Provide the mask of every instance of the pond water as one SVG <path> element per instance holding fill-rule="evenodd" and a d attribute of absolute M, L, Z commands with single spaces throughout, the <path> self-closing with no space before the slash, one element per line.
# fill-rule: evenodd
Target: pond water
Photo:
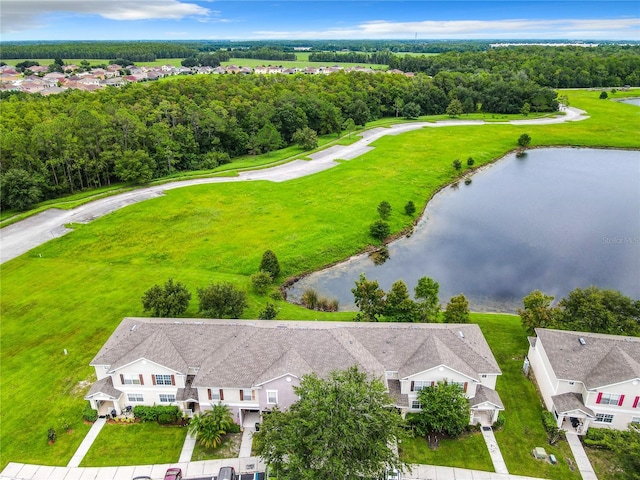
<path fill-rule="evenodd" d="M 295 302 L 306 288 L 315 288 L 320 295 L 340 300 L 340 310 L 355 310 L 351 290 L 360 273 L 377 280 L 386 292 L 397 279 L 403 279 L 412 293 L 419 277 L 428 276 L 440 283 L 440 302 L 445 306 L 451 296 L 464 292 L 473 311 L 514 312 L 522 306 L 521 299 L 536 288 L 559 299 L 578 287 L 596 286 L 620 291 L 633 298 L 640 298 L 640 151 L 558 148 L 529 150 L 521 159 L 512 154 L 475 174 L 468 185 L 462 181 L 457 188 L 447 187 L 433 198 L 411 237 L 402 238 L 389 245 L 389 260 L 377 267 L 366 254 L 354 257 L 343 263 L 305 277 L 289 289 L 288 298 Z"/>
<path fill-rule="evenodd" d="M 629 98 L 625 99 L 619 100 L 621 103 L 625 103 L 637 106 L 640 106 L 640 98 Z"/>

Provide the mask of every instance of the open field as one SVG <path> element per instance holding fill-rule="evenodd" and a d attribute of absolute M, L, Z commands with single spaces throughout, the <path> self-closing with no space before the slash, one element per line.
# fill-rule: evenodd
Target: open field
<path fill-rule="evenodd" d="M 3 265 L 0 274 L 2 290 L 1 384 L 2 423 L 0 431 L 1 469 L 10 461 L 56 465 L 66 464 L 88 428 L 81 422 L 82 398 L 94 377 L 89 362 L 124 316 L 143 316 L 140 298 L 146 289 L 171 277 L 186 284 L 192 293 L 211 282 L 225 280 L 247 289 L 265 249 L 275 250 L 285 276 L 297 275 L 348 257 L 372 243 L 367 228 L 377 217 L 376 206 L 385 199 L 395 208 L 389 223 L 395 232 L 409 225 L 413 220 L 399 212 L 409 199 L 420 209 L 437 190 L 454 179 L 456 174 L 451 164 L 454 158 L 474 157 L 478 166 L 491 162 L 513 148 L 522 132 L 532 136 L 532 146 L 563 145 L 640 148 L 637 127 L 640 121 L 639 107 L 599 99 L 597 91 L 572 91 L 568 93 L 571 105 L 586 110 L 593 118 L 570 124 L 530 126 L 494 125 L 425 129 L 378 140 L 372 152 L 316 175 L 278 184 L 264 182 L 209 185 L 171 190 L 167 195 L 114 212 Z M 524 459 L 529 447 L 528 435 L 536 413 L 520 412 L 520 397 L 506 393 L 503 384 L 510 374 L 515 380 L 522 359 L 517 357 L 510 368 L 507 349 L 502 354 L 488 337 L 505 375 L 497 383 L 507 408 L 505 429 L 497 434 L 499 445 L 519 445 L 512 454 L 502 451 L 512 473 L 538 474 L 540 466 Z M 279 301 L 279 319 L 351 319 L 350 312 L 335 314 L 313 312 Z M 46 430 L 64 416 L 77 432 L 67 437 L 61 433 L 53 446 L 46 445 Z M 268 298 L 249 294 L 250 305 L 243 317 L 254 319 Z M 193 299 L 186 316 L 197 316 L 197 298 Z M 526 339 L 524 334 L 513 342 L 519 353 Z M 38 403 L 33 415 L 24 409 L 36 399 Z M 525 401 L 530 403 L 531 388 L 523 387 Z M 495 327 L 501 327 L 504 317 L 496 315 Z M 530 441 L 539 441 L 539 435 L 533 432 Z M 506 331 L 495 336 L 514 334 Z"/>

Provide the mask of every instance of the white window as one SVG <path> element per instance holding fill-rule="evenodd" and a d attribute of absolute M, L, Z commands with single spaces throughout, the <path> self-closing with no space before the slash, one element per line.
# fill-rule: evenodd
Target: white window
<path fill-rule="evenodd" d="M 421 403 L 417 400 L 413 400 L 411 406 L 412 409 L 420 409 L 422 408 Z"/>
<path fill-rule="evenodd" d="M 640 423 L 640 417 L 632 417 L 631 423 Z"/>
<path fill-rule="evenodd" d="M 156 385 L 172 385 L 171 375 L 157 374 L 155 375 Z"/>
<path fill-rule="evenodd" d="M 241 400 L 246 401 L 252 401 L 252 390 L 250 389 L 241 389 Z"/>
<path fill-rule="evenodd" d="M 137 374 L 123 374 L 123 383 L 128 385 L 132 384 L 136 384 L 137 385 L 141 384 L 140 380 L 140 376 Z"/>
<path fill-rule="evenodd" d="M 598 423 L 607 423 L 611 424 L 613 421 L 614 415 L 606 414 L 602 414 L 598 413 L 600 414 L 596 414 L 595 422 Z"/>
<path fill-rule="evenodd" d="M 464 390 L 464 382 L 459 382 L 451 381 L 450 384 L 458 386 L 461 390 Z"/>
<path fill-rule="evenodd" d="M 211 392 L 211 400 L 219 401 L 220 399 L 220 391 L 217 389 L 212 389 Z"/>
<path fill-rule="evenodd" d="M 159 397 L 161 403 L 174 403 L 176 400 L 176 398 L 174 394 L 160 394 Z"/>
<path fill-rule="evenodd" d="M 599 403 L 602 404 L 614 405 L 618 405 L 619 404 L 620 396 L 621 395 L 617 394 L 603 393 Z"/>
<path fill-rule="evenodd" d="M 430 386 L 431 386 L 432 381 L 414 381 L 413 384 L 413 391 L 419 391 Z"/>
<path fill-rule="evenodd" d="M 128 401 L 131 402 L 143 402 L 143 395 L 141 394 L 128 394 Z"/>
<path fill-rule="evenodd" d="M 267 403 L 270 404 L 277 404 L 278 402 L 278 392 L 273 390 L 267 390 Z"/>

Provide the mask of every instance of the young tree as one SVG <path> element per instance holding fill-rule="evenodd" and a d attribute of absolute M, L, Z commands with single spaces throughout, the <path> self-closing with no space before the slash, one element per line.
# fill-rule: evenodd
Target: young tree
<path fill-rule="evenodd" d="M 213 404 L 211 409 L 194 415 L 189 424 L 188 430 L 191 435 L 195 435 L 197 440 L 206 448 L 215 448 L 221 441 L 223 436 L 232 426 L 234 422 L 231 412 L 227 406 L 223 404 Z"/>
<path fill-rule="evenodd" d="M 458 384 L 445 382 L 424 388 L 418 392 L 418 400 L 421 406 L 421 411 L 413 416 L 412 422 L 416 427 L 419 434 L 424 436 L 430 433 L 440 433 L 455 437 L 461 434 L 469 423 L 470 416 L 469 403 L 464 391 Z"/>
<path fill-rule="evenodd" d="M 530 113 L 531 107 L 529 103 L 527 102 L 525 102 L 522 107 L 521 106 L 520 113 L 525 116 L 526 116 Z"/>
<path fill-rule="evenodd" d="M 548 296 L 537 289 L 523 298 L 524 309 L 518 309 L 517 313 L 521 318 L 521 322 L 528 334 L 533 335 L 535 328 L 553 328 L 558 317 L 559 309 L 550 306 L 555 297 Z"/>
<path fill-rule="evenodd" d="M 420 107 L 417 103 L 413 102 L 408 102 L 402 109 L 403 116 L 407 119 L 415 119 L 419 117 L 421 111 Z"/>
<path fill-rule="evenodd" d="M 151 312 L 154 317 L 173 317 L 181 315 L 187 310 L 191 297 L 191 293 L 187 290 L 186 286 L 179 282 L 174 283 L 173 279 L 170 277 L 163 287 L 156 284 L 144 293 L 142 298 L 143 310 Z"/>
<path fill-rule="evenodd" d="M 392 286 L 387 295 L 384 314 L 389 320 L 400 322 L 414 322 L 418 318 L 416 305 L 411 299 L 406 284 L 401 280 L 397 280 Z"/>
<path fill-rule="evenodd" d="M 276 279 L 280 272 L 280 266 L 277 258 L 275 253 L 271 250 L 266 250 L 263 255 L 260 266 L 260 270 L 268 273 L 271 275 L 272 279 Z"/>
<path fill-rule="evenodd" d="M 600 99 L 607 99 L 608 97 L 608 93 L 606 91 L 602 91 L 599 96 Z"/>
<path fill-rule="evenodd" d="M 444 319 L 445 323 L 469 323 L 469 304 L 464 294 L 459 294 L 459 295 L 452 297 L 446 307 L 444 314 Z"/>
<path fill-rule="evenodd" d="M 268 272 L 262 270 L 252 275 L 251 276 L 251 282 L 254 292 L 260 295 L 265 295 L 273 281 L 271 274 Z"/>
<path fill-rule="evenodd" d="M 198 289 L 198 294 L 200 303 L 199 312 L 210 318 L 239 318 L 247 306 L 246 293 L 236 288 L 232 283 L 225 282 L 212 284 L 204 288 Z"/>
<path fill-rule="evenodd" d="M 282 138 L 280 134 L 274 125 L 268 122 L 259 130 L 255 138 L 256 145 L 259 147 L 260 151 L 264 152 L 268 154 L 272 151 L 279 148 L 282 143 Z"/>
<path fill-rule="evenodd" d="M 156 163 L 154 159 L 150 157 L 146 151 L 142 150 L 127 150 L 115 161 L 115 174 L 122 180 L 126 182 L 145 183 L 150 181 L 153 177 L 154 171 L 156 167 Z"/>
<path fill-rule="evenodd" d="M 349 139 L 351 137 L 351 133 L 355 130 L 356 126 L 354 120 L 351 118 L 347 118 L 344 122 L 342 126 L 343 130 L 347 131 Z"/>
<path fill-rule="evenodd" d="M 312 129 L 308 127 L 304 127 L 303 129 L 299 129 L 294 133 L 292 138 L 293 142 L 297 144 L 306 150 L 317 149 L 318 143 L 317 133 Z"/>
<path fill-rule="evenodd" d="M 382 241 L 389 236 L 390 232 L 390 227 L 388 223 L 381 220 L 376 220 L 370 227 L 370 235 L 376 239 Z"/>
<path fill-rule="evenodd" d="M 461 170 L 462 167 L 462 163 L 459 159 L 455 159 L 452 164 L 455 170 Z"/>
<path fill-rule="evenodd" d="M 414 297 L 418 300 L 417 304 L 421 322 L 437 322 L 440 310 L 440 305 L 438 296 L 439 290 L 439 283 L 428 277 L 423 277 L 419 279 L 414 291 Z"/>
<path fill-rule="evenodd" d="M 448 105 L 445 113 L 451 117 L 455 117 L 463 114 L 463 112 L 464 112 L 462 103 L 456 98 L 454 98 Z"/>
<path fill-rule="evenodd" d="M 39 175 L 30 173 L 21 169 L 10 169 L 0 177 L 0 184 L 1 204 L 2 210 L 10 209 L 21 210 L 28 210 L 36 203 L 42 199 L 42 179 Z"/>
<path fill-rule="evenodd" d="M 414 202 L 410 200 L 411 201 L 408 201 L 404 208 L 405 210 L 405 214 L 411 216 L 415 213 L 416 209 Z"/>
<path fill-rule="evenodd" d="M 529 145 L 531 141 L 531 138 L 527 133 L 523 134 L 519 137 L 517 142 L 519 146 L 524 148 L 525 147 L 529 146 Z"/>
<path fill-rule="evenodd" d="M 264 309 L 259 312 L 259 314 L 258 318 L 261 319 L 269 320 L 273 319 L 277 316 L 278 312 L 278 308 L 273 303 L 267 302 Z"/>
<path fill-rule="evenodd" d="M 354 296 L 354 301 L 360 312 L 355 319 L 359 321 L 376 322 L 380 316 L 384 313 L 385 307 L 385 293 L 380 287 L 377 281 L 368 281 L 365 274 L 361 273 L 358 281 L 355 282 L 355 287 L 351 290 Z"/>
<path fill-rule="evenodd" d="M 320 378 L 315 374 L 305 375 L 294 391 L 299 398 L 285 413 L 275 408 L 270 414 L 265 416 L 259 432 L 254 435 L 255 446 L 258 453 L 275 471 L 279 480 L 382 478 L 388 469 L 402 470 L 405 466 L 394 447 L 403 432 L 403 420 L 397 411 L 389 407 L 390 401 L 380 380 L 376 379 L 369 380 L 367 374 L 352 367 L 345 371 L 333 371 L 327 379 Z"/>
<path fill-rule="evenodd" d="M 392 209 L 391 205 L 387 201 L 383 201 L 377 206 L 377 211 L 380 216 L 383 220 L 387 220 L 390 216 Z"/>
<path fill-rule="evenodd" d="M 467 160 L 467 166 L 469 166 L 470 167 L 474 165 L 475 161 L 472 157 L 469 157 Z"/>
<path fill-rule="evenodd" d="M 397 118 L 402 110 L 403 112 L 403 108 L 405 104 L 403 99 L 400 97 L 396 97 L 394 101 L 394 105 L 395 115 Z"/>

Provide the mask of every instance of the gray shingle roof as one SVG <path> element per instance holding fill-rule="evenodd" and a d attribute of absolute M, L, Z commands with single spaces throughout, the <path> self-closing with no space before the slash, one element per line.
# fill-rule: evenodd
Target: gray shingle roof
<path fill-rule="evenodd" d="M 489 402 L 497 406 L 502 409 L 504 409 L 504 406 L 498 393 L 494 390 L 489 388 L 482 385 L 477 385 L 475 397 L 471 401 L 471 406 L 472 408 L 481 404 L 485 402 Z"/>
<path fill-rule="evenodd" d="M 387 381 L 389 392 L 389 396 L 394 403 L 395 406 L 401 408 L 409 408 L 408 395 L 406 394 L 402 394 L 400 381 L 395 379 L 388 379 Z"/>
<path fill-rule="evenodd" d="M 208 320 L 182 320 L 150 318 L 125 318 L 92 361 L 91 365 L 110 365 L 112 369 L 143 357 L 186 374 L 189 368 L 200 368 L 193 382 L 193 387 L 251 387 L 286 374 L 292 374 L 300 377 L 312 371 L 323 377 L 335 370 L 357 365 L 373 377 L 384 378 L 384 371 L 398 371 L 403 376 L 415 374 L 443 363 L 478 380 L 480 374 L 501 374 L 500 370 L 478 326 L 471 324 L 460 325 L 446 324 L 402 324 L 382 323 Z"/>
<path fill-rule="evenodd" d="M 563 394 L 552 396 L 551 398 L 554 404 L 555 408 L 559 415 L 563 415 L 573 411 L 580 410 L 591 416 L 595 416 L 594 412 L 589 408 L 584 405 L 581 393 L 568 392 Z"/>
<path fill-rule="evenodd" d="M 537 343 L 541 343 L 552 367 L 558 379 L 584 382 L 586 388 L 591 389 L 640 378 L 640 338 L 582 332 L 577 332 L 537 328 L 536 332 L 538 339 Z M 580 344 L 579 338 L 584 338 L 584 345 Z"/>
<path fill-rule="evenodd" d="M 87 399 L 92 396 L 96 394 L 101 393 L 111 397 L 117 399 L 121 396 L 123 392 L 115 388 L 112 381 L 112 377 L 108 376 L 94 383 L 85 397 Z"/>

